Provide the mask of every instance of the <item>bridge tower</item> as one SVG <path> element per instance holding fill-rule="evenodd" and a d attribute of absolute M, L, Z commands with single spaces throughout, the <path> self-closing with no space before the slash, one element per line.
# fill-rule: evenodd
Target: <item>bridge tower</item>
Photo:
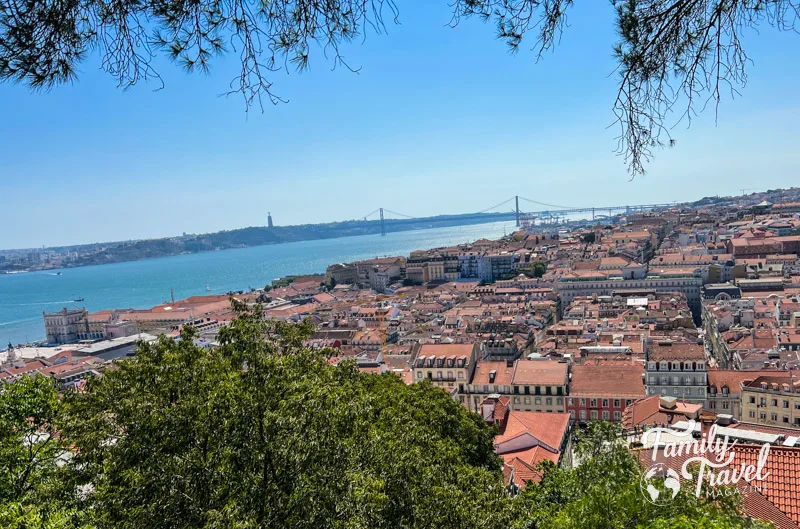
<path fill-rule="evenodd" d="M 384 215 L 384 210 L 381 206 L 380 211 L 380 220 L 381 236 L 385 236 L 386 234 L 385 230 Z"/>
<path fill-rule="evenodd" d="M 516 216 L 516 226 L 520 228 L 520 219 L 519 200 L 519 196 L 515 196 L 515 202 L 516 206 L 515 210 Z"/>

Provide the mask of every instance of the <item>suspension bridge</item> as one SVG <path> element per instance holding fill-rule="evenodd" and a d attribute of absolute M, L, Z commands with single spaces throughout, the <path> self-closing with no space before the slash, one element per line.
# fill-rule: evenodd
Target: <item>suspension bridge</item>
<path fill-rule="evenodd" d="M 458 215 L 458 219 L 465 220 L 481 218 L 488 213 L 505 213 L 514 218 L 518 227 L 531 227 L 537 224 L 557 224 L 564 221 L 567 217 L 578 215 L 591 213 L 591 219 L 608 218 L 622 214 L 628 215 L 635 212 L 658 211 L 674 207 L 676 203 L 608 206 L 574 207 L 556 205 L 530 199 L 516 195 L 490 207 L 474 213 Z M 381 235 L 385 235 L 387 222 L 393 222 L 422 219 L 421 218 L 396 212 L 384 207 L 380 207 L 362 217 L 365 221 L 374 220 L 380 220 Z M 520 201 L 534 206 L 521 210 Z"/>

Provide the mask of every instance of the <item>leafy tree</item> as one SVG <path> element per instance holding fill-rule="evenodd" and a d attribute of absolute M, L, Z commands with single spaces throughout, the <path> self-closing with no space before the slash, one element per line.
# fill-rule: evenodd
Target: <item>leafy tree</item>
<path fill-rule="evenodd" d="M 364 375 L 351 362 L 332 367 L 322 353 L 301 347 L 311 330 L 310 323 L 296 325 L 264 320 L 260 308 L 251 311 L 237 304 L 240 316 L 219 334 L 220 347 L 209 352 L 195 346 L 187 329 L 177 341 L 162 339 L 153 345 L 143 345 L 136 356 L 89 383 L 86 392 L 66 395 L 63 435 L 79 450 L 71 464 L 74 480 L 68 488 L 92 484 L 85 497 L 73 496 L 72 505 L 92 513 L 98 528 L 228 528 L 507 527 L 511 513 L 492 443 L 495 431 L 444 392 L 427 382 L 408 386 L 392 374 Z"/>
<path fill-rule="evenodd" d="M 61 448 L 55 437 L 54 423 L 58 406 L 58 396 L 55 386 L 50 379 L 38 375 L 34 377 L 23 377 L 15 383 L 4 383 L 0 388 L 0 469 L 0 503 L 34 501 L 39 490 L 38 486 L 51 480 L 56 470 L 56 461 L 61 453 Z"/>
<path fill-rule="evenodd" d="M 312 49 L 317 47 L 334 66 L 352 69 L 340 52 L 341 44 L 386 30 L 386 21 L 399 21 L 395 0 L 285 0 L 281 1 L 199 0 L 188 2 L 157 0 L 120 0 L 113 2 L 98 0 L 0 0 L 0 80 L 21 81 L 36 89 L 73 81 L 79 64 L 91 49 L 98 51 L 102 67 L 124 88 L 150 79 L 164 85 L 152 61 L 161 52 L 189 71 L 208 71 L 214 57 L 228 52 L 238 55 L 241 67 L 230 83 L 228 94 L 241 94 L 247 107 L 285 101 L 273 88 L 271 77 L 281 70 L 308 68 Z M 715 106 L 721 101 L 723 88 L 734 91 L 745 84 L 748 58 L 739 38 L 743 30 L 768 25 L 780 30 L 795 31 L 800 7 L 798 0 L 611 0 L 616 13 L 619 40 L 613 50 L 619 65 L 619 87 L 613 108 L 619 127 L 618 147 L 633 173 L 642 172 L 653 147 L 672 144 L 669 119 L 689 119 L 709 103 Z M 515 52 L 527 37 L 532 38 L 534 55 L 539 59 L 559 41 L 573 0 L 452 0 L 453 27 L 463 18 L 475 17 L 495 23 L 499 37 Z"/>
<path fill-rule="evenodd" d="M 40 375 L 22 377 L 13 383 L 0 383 L 0 527 L 7 529 L 69 529 L 90 526 L 83 523 L 85 516 L 73 509 L 61 509 L 55 504 L 60 491 L 59 464 L 68 454 L 58 437 L 55 424 L 59 411 L 58 395 L 53 381 Z"/>
<path fill-rule="evenodd" d="M 594 244 L 596 241 L 596 236 L 595 232 L 590 232 L 585 234 L 584 234 L 582 238 L 583 242 L 587 244 Z"/>
<path fill-rule="evenodd" d="M 528 266 L 519 270 L 528 277 L 535 278 L 541 278 L 546 271 L 547 265 L 545 262 L 537 261 L 532 263 Z"/>

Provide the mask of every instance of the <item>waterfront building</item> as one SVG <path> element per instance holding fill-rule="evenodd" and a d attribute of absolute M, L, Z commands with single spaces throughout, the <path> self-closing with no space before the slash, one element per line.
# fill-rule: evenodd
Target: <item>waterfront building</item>
<path fill-rule="evenodd" d="M 75 343 L 79 341 L 79 335 L 88 315 L 88 311 L 84 308 L 71 310 L 64 308 L 60 311 L 52 313 L 43 312 L 44 323 L 47 342 L 53 344 L 64 344 Z"/>

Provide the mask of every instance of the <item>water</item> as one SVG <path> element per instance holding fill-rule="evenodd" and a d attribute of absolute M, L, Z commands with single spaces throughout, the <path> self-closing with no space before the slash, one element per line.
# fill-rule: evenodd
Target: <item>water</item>
<path fill-rule="evenodd" d="M 207 293 L 206 284 L 213 294 L 261 287 L 278 277 L 293 274 L 322 273 L 329 264 L 354 261 L 389 255 L 408 256 L 411 251 L 471 242 L 483 237 L 494 239 L 516 230 L 513 221 L 390 233 L 385 236 L 369 235 L 263 246 L 61 270 L 62 275 L 56 275 L 57 270 L 5 275 L 0 275 L 0 350 L 8 343 L 19 344 L 45 339 L 42 313 L 68 308 L 86 307 L 90 311 L 115 308 L 147 308 L 169 300 L 172 287 L 176 299 Z M 83 297 L 85 302 L 72 302 Z"/>

